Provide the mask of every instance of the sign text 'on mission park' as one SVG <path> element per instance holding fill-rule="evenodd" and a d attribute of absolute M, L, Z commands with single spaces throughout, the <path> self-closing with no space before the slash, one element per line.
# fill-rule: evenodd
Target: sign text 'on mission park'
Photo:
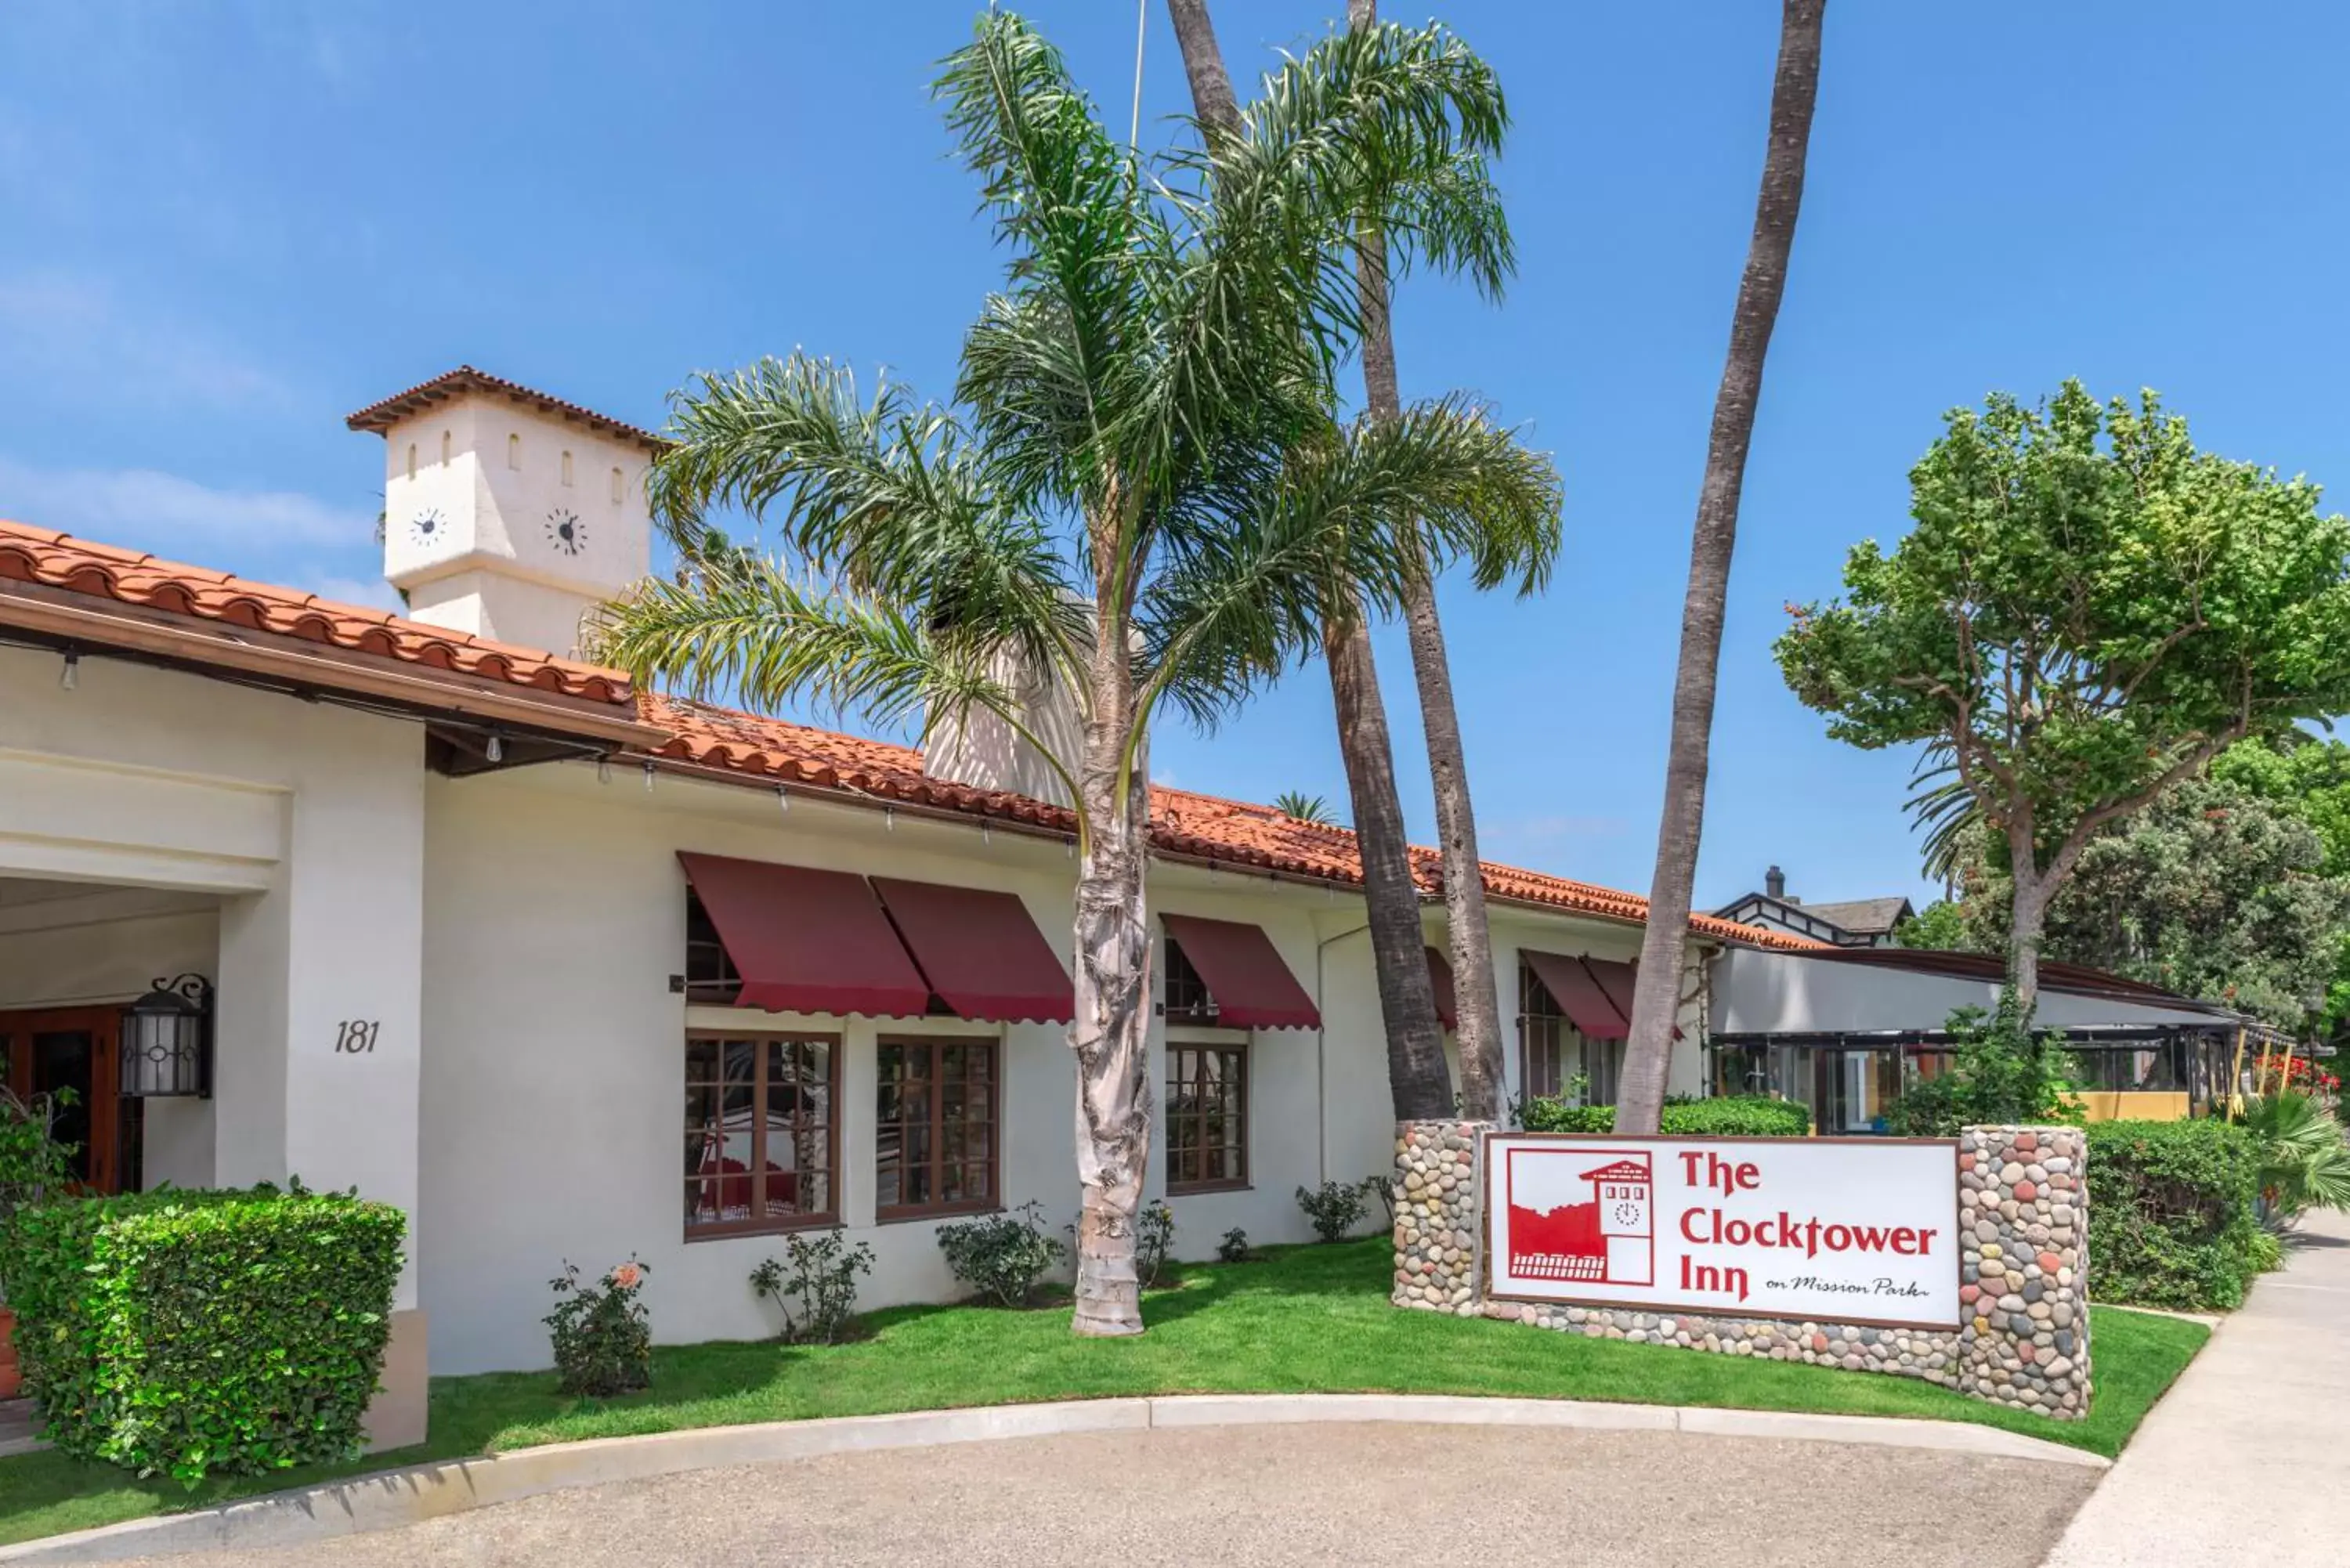
<path fill-rule="evenodd" d="M 1494 1297 L 1670 1311 L 1949 1328 L 1960 1323 L 1956 1147 L 1948 1140 L 1726 1139 L 1512 1134 L 1489 1136 L 1484 1146 L 1490 1290 Z"/>

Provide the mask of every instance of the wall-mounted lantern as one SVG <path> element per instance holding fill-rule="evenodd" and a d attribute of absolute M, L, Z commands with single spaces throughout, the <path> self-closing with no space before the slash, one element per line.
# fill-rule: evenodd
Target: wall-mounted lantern
<path fill-rule="evenodd" d="M 212 1088 L 211 985 L 199 974 L 184 974 L 170 981 L 156 979 L 149 993 L 124 1008 L 120 1036 L 121 1064 L 120 1093 L 129 1097 L 210 1096 Z"/>

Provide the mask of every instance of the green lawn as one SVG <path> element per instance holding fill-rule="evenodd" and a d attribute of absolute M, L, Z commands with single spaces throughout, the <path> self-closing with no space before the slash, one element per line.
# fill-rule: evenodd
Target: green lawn
<path fill-rule="evenodd" d="M 1388 1246 L 1378 1240 L 1275 1251 L 1252 1264 L 1195 1266 L 1145 1302 L 1149 1333 L 1131 1341 L 1080 1341 L 1067 1333 L 1066 1310 L 1008 1312 L 972 1307 L 906 1307 L 873 1314 L 869 1339 L 820 1349 L 718 1342 L 659 1350 L 651 1392 L 605 1403 L 564 1398 L 546 1374 L 501 1374 L 433 1381 L 430 1444 L 352 1465 L 222 1480 L 190 1495 L 170 1482 L 138 1482 L 120 1470 L 46 1453 L 0 1460 L 0 1543 L 84 1528 L 377 1468 L 575 1439 L 719 1425 L 1080 1397 L 1199 1392 L 1404 1392 L 1515 1396 L 1943 1418 L 1996 1426 L 2112 1456 L 2209 1335 L 2194 1322 L 2093 1308 L 2095 1399 L 2088 1420 L 2059 1424 L 1898 1378 L 1613 1342 L 1392 1309 L 1386 1303 Z"/>

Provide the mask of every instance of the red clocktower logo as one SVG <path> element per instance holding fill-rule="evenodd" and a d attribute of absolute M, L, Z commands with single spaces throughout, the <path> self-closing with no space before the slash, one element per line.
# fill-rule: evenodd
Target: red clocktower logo
<path fill-rule="evenodd" d="M 1643 1285 L 1654 1283 L 1653 1175 L 1649 1151 L 1545 1147 L 1508 1150 L 1506 1173 L 1510 1274 L 1523 1279 Z"/>

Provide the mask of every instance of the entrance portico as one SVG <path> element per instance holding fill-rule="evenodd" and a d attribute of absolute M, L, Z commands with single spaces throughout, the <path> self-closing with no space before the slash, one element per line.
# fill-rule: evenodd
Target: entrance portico
<path fill-rule="evenodd" d="M 385 1448 L 422 1438 L 424 1339 L 415 1266 L 425 734 L 414 722 L 215 685 L 199 713 L 188 709 L 185 676 L 131 663 L 11 647 L 0 649 L 0 1032 L 12 1035 L 8 1075 L 28 1091 L 71 1087 L 81 1103 L 68 1113 L 87 1137 L 84 1177 L 96 1188 L 237 1185 L 296 1179 L 315 1189 L 353 1188 L 409 1212 L 411 1262 L 396 1292 L 393 1342 L 370 1434 Z M 119 1010 L 160 977 L 199 974 L 213 986 L 212 1096 L 126 1104 L 119 1095 Z"/>

